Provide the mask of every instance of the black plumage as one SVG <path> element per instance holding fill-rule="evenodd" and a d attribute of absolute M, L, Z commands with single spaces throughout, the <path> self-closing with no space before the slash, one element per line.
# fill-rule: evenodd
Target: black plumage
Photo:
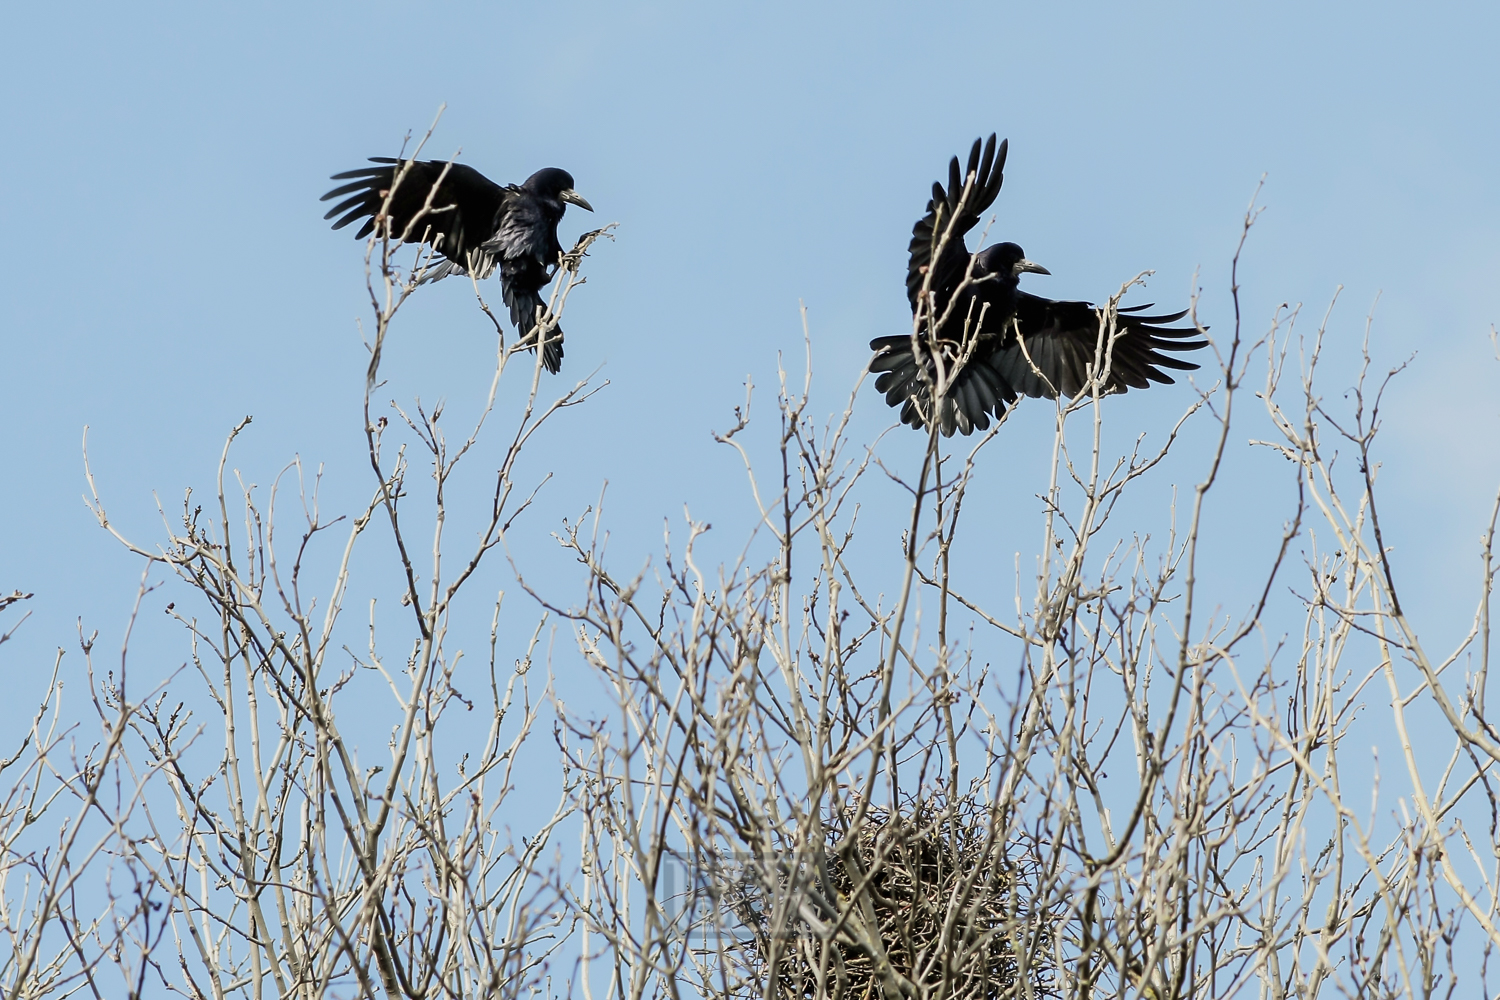
<path fill-rule="evenodd" d="M 471 167 L 455 163 L 372 157 L 371 162 L 382 165 L 335 174 L 331 179 L 351 181 L 323 195 L 324 201 L 348 195 L 325 215 L 325 220 L 340 216 L 332 227 L 336 230 L 364 218 L 355 238 L 363 239 L 388 222 L 390 237 L 401 241 L 430 243 L 444 259 L 423 280 L 437 280 L 450 274 L 472 274 L 483 279 L 499 268 L 503 296 L 515 326 L 524 339 L 536 334 L 539 308 L 545 305 L 540 293 L 555 274 L 561 252 L 556 230 L 568 203 L 592 212 L 590 204 L 574 190 L 573 176 L 558 167 L 539 170 L 520 185 L 498 185 Z M 542 363 L 555 374 L 561 366 L 563 333 L 560 327 L 547 333 Z"/>
<path fill-rule="evenodd" d="M 880 373 L 875 385 L 891 406 L 901 406 L 900 419 L 915 428 L 927 427 L 933 411 L 932 392 L 940 377 L 947 385 L 936 421 L 944 436 L 984 429 L 1021 395 L 1044 398 L 1073 397 L 1088 390 L 1090 370 L 1108 368 L 1099 391 L 1113 393 L 1175 381 L 1160 369 L 1193 370 L 1200 366 L 1162 352 L 1191 351 L 1205 346 L 1197 327 L 1171 328 L 1187 311 L 1145 316 L 1147 305 L 1118 309 L 1114 341 L 1100 344 L 1101 309 L 1088 302 L 1052 300 L 1018 290 L 1021 273 L 1051 273 L 1027 259 L 1018 244 L 1000 243 L 971 256 L 964 240 L 999 194 L 1008 145 L 992 135 L 984 146 L 976 139 L 963 172 L 956 156 L 950 163 L 948 188 L 936 183 L 925 215 L 914 225 L 907 279 L 908 294 L 919 333 L 875 338 L 870 370 Z"/>

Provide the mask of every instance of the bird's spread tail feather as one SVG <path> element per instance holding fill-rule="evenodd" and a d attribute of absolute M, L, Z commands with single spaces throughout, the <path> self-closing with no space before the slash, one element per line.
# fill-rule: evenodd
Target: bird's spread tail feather
<path fill-rule="evenodd" d="M 564 336 L 562 328 L 550 319 L 540 324 L 537 317 L 546 315 L 545 304 L 536 291 L 518 290 L 510 285 L 505 294 L 512 322 L 520 335 L 522 344 L 529 343 L 533 350 L 544 330 L 545 342 L 543 347 L 542 362 L 548 372 L 554 374 L 559 372 L 564 355 L 563 342 Z"/>
<path fill-rule="evenodd" d="M 1002 375 L 981 356 L 970 356 L 956 372 L 951 366 L 960 363 L 957 357 L 947 357 L 949 387 L 935 408 L 932 399 L 938 368 L 926 351 L 920 365 L 914 352 L 910 335 L 877 337 L 870 344 L 876 354 L 870 363 L 870 371 L 879 373 L 875 383 L 876 390 L 885 394 L 888 405 L 901 407 L 900 420 L 913 428 L 929 426 L 936 410 L 936 421 L 943 436 L 948 437 L 957 432 L 965 435 L 988 429 L 992 418 L 998 420 L 1018 395 Z"/>

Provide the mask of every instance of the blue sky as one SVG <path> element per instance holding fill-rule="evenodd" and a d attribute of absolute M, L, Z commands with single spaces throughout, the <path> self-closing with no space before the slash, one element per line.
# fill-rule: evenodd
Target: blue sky
<path fill-rule="evenodd" d="M 170 508 L 188 485 L 207 489 L 225 433 L 244 414 L 255 415 L 233 463 L 264 484 L 294 455 L 326 466 L 325 499 L 340 510 L 365 493 L 358 402 L 365 362 L 356 321 L 366 315 L 361 246 L 321 220 L 328 175 L 394 151 L 448 105 L 429 153 L 454 154 L 499 181 L 517 181 L 544 164 L 566 167 L 619 239 L 598 249 L 568 316 L 568 379 L 599 369 L 611 386 L 543 442 L 556 467 L 539 533 L 591 502 L 608 479 L 619 555 L 636 563 L 685 504 L 738 539 L 750 524 L 738 461 L 709 438 L 730 424 L 747 375 L 769 391 L 779 351 L 801 359 L 800 301 L 807 304 L 822 410 L 840 408 L 875 336 L 908 328 L 903 282 L 907 236 L 947 158 L 994 129 L 1012 143 L 996 229 L 1054 272 L 1027 285 L 1045 295 L 1100 299 L 1138 271 L 1154 269 L 1148 297 L 1176 309 L 1200 286 L 1204 321 L 1228 329 L 1228 268 L 1245 207 L 1263 172 L 1265 208 L 1242 267 L 1247 330 L 1262 330 L 1278 304 L 1303 302 L 1314 320 L 1344 285 L 1329 337 L 1347 362 L 1375 300 L 1374 348 L 1381 367 L 1417 356 L 1392 393 L 1384 450 L 1390 530 L 1420 608 L 1443 636 L 1466 625 L 1478 536 L 1500 468 L 1490 324 L 1500 320 L 1500 79 L 1493 70 L 1500 15 L 1492 5 L 1117 4 L 817 5 L 488 5 L 451 2 L 414 14 L 412 5 L 32 5 L 11 11 L 0 51 L 4 112 L 0 324 L 0 590 L 34 590 L 33 613 L 0 666 L 28 671 L 73 642 L 78 619 L 118 641 L 141 568 L 98 529 L 82 502 L 81 430 L 88 424 L 95 473 L 119 525 L 147 542 L 160 537 L 153 492 Z M 486 388 L 492 344 L 462 282 L 428 287 L 413 301 L 387 363 L 401 399 L 447 397 L 461 413 Z M 1284 467 L 1245 445 L 1265 430 L 1250 419 L 1235 437 L 1237 480 L 1211 513 L 1233 538 L 1215 553 L 1226 587 L 1279 527 L 1288 491 Z M 982 499 L 989 524 L 1034 516 L 1045 415 L 1038 407 L 991 450 Z M 1119 401 L 1119 412 L 1146 429 L 1166 429 L 1189 395 L 1168 389 Z M 868 386 L 856 414 L 856 434 L 873 439 L 892 418 Z M 978 537 L 1006 567 L 1020 542 L 982 529 Z M 916 436 L 892 435 L 883 450 L 895 462 L 916 455 Z M 572 578 L 537 545 L 533 572 Z M 162 633 L 162 664 L 181 662 L 180 641 Z M 565 240 L 597 220 L 569 212 Z"/>

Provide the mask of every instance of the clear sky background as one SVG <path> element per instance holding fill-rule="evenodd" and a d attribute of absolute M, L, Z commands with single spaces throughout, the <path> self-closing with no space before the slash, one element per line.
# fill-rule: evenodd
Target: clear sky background
<path fill-rule="evenodd" d="M 345 511 L 368 494 L 358 406 L 366 358 L 355 321 L 367 318 L 361 245 L 321 221 L 328 175 L 391 154 L 448 106 L 428 153 L 461 160 L 506 183 L 549 164 L 568 168 L 598 214 L 569 210 L 562 236 L 618 220 L 618 242 L 598 247 L 567 315 L 567 384 L 598 367 L 610 387 L 544 438 L 532 469 L 558 472 L 533 523 L 538 539 L 608 486 L 618 556 L 636 566 L 684 503 L 735 541 L 751 524 L 738 461 L 709 437 L 729 425 L 749 374 L 769 405 L 778 351 L 801 363 L 800 301 L 807 304 L 822 412 L 840 409 L 876 336 L 910 329 L 903 283 L 908 233 L 949 157 L 994 130 L 1012 144 L 994 235 L 1016 241 L 1054 273 L 1025 284 L 1049 296 L 1101 299 L 1138 271 L 1153 269 L 1148 298 L 1177 309 L 1201 286 L 1201 315 L 1217 332 L 1229 330 L 1228 270 L 1245 208 L 1263 172 L 1265 211 L 1241 269 L 1247 331 L 1261 332 L 1280 303 L 1306 303 L 1309 330 L 1343 284 L 1329 336 L 1347 371 L 1373 305 L 1373 349 L 1381 368 L 1416 357 L 1391 394 L 1384 448 L 1387 518 L 1415 612 L 1441 638 L 1459 634 L 1471 613 L 1477 542 L 1500 469 L 1491 324 L 1500 320 L 1500 9 L 1491 4 L 755 4 L 452 4 L 24 5 L 9 10 L 0 48 L 4 156 L 0 160 L 0 413 L 0 590 L 35 591 L 31 619 L 0 658 L 10 692 L 23 691 L 58 646 L 75 648 L 78 619 L 117 644 L 140 571 L 85 510 L 80 436 L 86 424 L 98 482 L 121 528 L 150 544 L 162 538 L 153 492 L 171 509 L 187 485 L 208 490 L 226 431 L 253 413 L 232 464 L 264 484 L 293 456 L 326 465 L 325 508 Z M 390 347 L 391 394 L 471 407 L 487 386 L 494 343 L 463 281 L 422 289 Z M 1034 406 L 987 452 L 974 559 L 1003 567 L 989 600 L 1008 603 L 1013 552 L 1034 542 L 1048 414 Z M 1236 479 L 1209 512 L 1225 541 L 1212 553 L 1226 605 L 1288 511 L 1287 466 L 1246 445 L 1266 430 L 1250 416 L 1232 439 Z M 1168 388 L 1111 402 L 1121 420 L 1159 434 L 1191 398 L 1187 388 Z M 867 385 L 856 409 L 855 437 L 873 440 L 893 416 Z M 180 633 L 162 631 L 145 651 L 150 669 L 168 670 L 185 656 Z M 526 564 L 541 579 L 573 580 L 572 569 L 538 541 Z M 911 464 L 921 442 L 903 430 L 881 444 L 887 461 Z M 1171 481 L 1190 484 L 1203 465 L 1191 449 Z M 498 562 L 485 588 L 509 585 Z"/>

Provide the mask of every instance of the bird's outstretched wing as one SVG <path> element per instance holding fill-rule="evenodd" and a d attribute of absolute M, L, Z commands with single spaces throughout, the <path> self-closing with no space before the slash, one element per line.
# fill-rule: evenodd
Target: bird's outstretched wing
<path fill-rule="evenodd" d="M 340 216 L 332 227 L 339 230 L 359 219 L 365 220 L 355 237 L 362 240 L 371 233 L 400 168 L 408 162 L 412 164 L 397 188 L 389 206 L 390 231 L 395 238 L 432 243 L 443 255 L 462 269 L 468 253 L 493 236 L 495 218 L 506 190 L 469 166 L 441 161 L 404 161 L 386 157 L 371 157 L 371 162 L 383 165 L 335 174 L 331 179 L 351 181 L 323 195 L 323 201 L 348 195 L 325 215 L 325 220 Z M 429 214 L 417 219 L 435 185 Z"/>
<path fill-rule="evenodd" d="M 1089 370 L 1099 355 L 1100 310 L 1089 302 L 1057 301 L 1018 291 L 1013 330 L 1000 338 L 988 364 L 1017 392 L 1036 398 L 1074 397 L 1087 390 Z M 1153 383 L 1172 384 L 1174 379 L 1160 369 L 1196 370 L 1199 365 L 1161 352 L 1189 352 L 1206 346 L 1196 327 L 1169 327 L 1187 315 L 1186 311 L 1157 315 L 1142 315 L 1149 305 L 1118 309 L 1117 334 L 1109 351 L 1109 372 L 1100 389 L 1107 394 L 1147 388 Z"/>
<path fill-rule="evenodd" d="M 947 189 L 936 182 L 925 214 L 914 226 L 909 249 L 910 255 L 907 279 L 908 298 L 915 312 L 928 269 L 934 266 L 934 257 L 951 219 L 957 218 L 957 225 L 935 266 L 931 288 L 937 295 L 940 305 L 945 303 L 966 272 L 970 255 L 963 239 L 995 201 L 1003 182 L 1003 171 L 1008 149 L 1008 140 L 999 142 L 998 150 L 993 132 L 985 143 L 976 138 L 970 151 L 966 170 L 961 173 L 959 159 L 955 156 L 950 163 Z M 972 176 L 974 181 L 968 197 L 964 198 L 966 180 Z"/>
<path fill-rule="evenodd" d="M 938 421 L 943 436 L 951 436 L 956 430 L 965 435 L 988 429 L 991 415 L 998 419 L 1004 412 L 1007 404 L 1016 399 L 1016 393 L 981 345 L 954 374 L 952 366 L 947 369 L 952 384 L 943 399 Z M 885 394 L 889 406 L 901 405 L 900 420 L 916 429 L 926 426 L 933 411 L 932 388 L 937 380 L 937 366 L 924 348 L 921 365 L 914 353 L 910 335 L 875 338 L 869 346 L 877 353 L 870 363 L 870 371 L 880 373 L 875 382 L 876 389 Z M 955 367 L 958 357 L 945 351 L 944 362 Z"/>

